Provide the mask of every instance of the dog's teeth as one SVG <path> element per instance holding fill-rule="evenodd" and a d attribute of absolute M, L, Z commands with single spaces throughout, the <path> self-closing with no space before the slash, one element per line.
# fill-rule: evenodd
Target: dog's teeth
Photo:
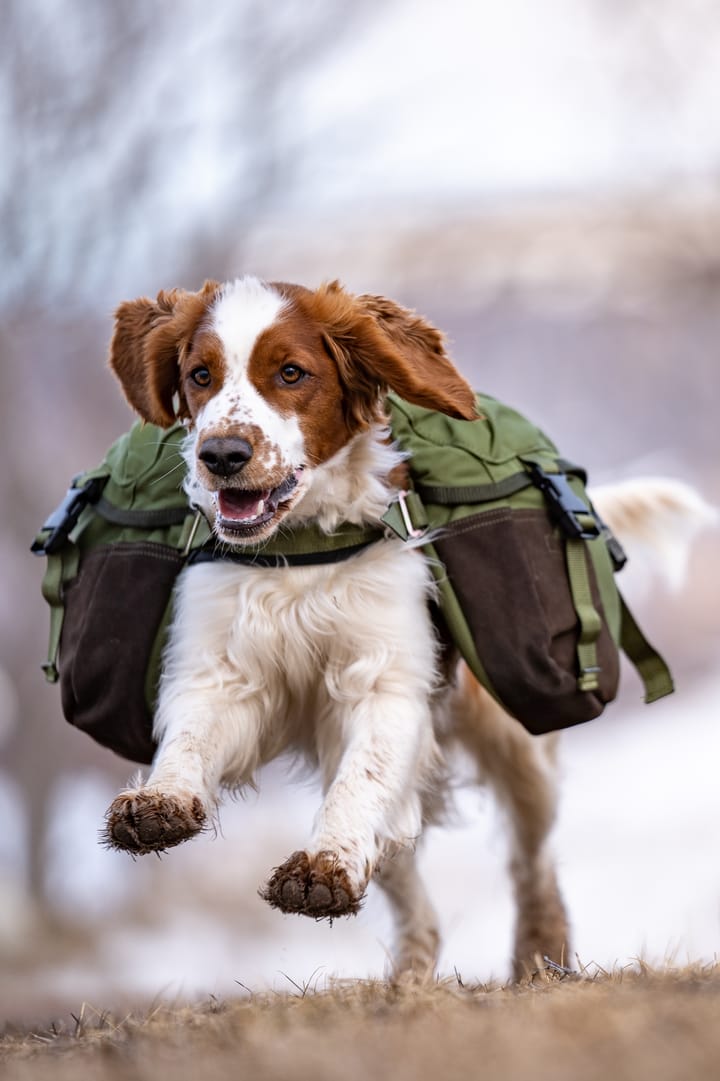
<path fill-rule="evenodd" d="M 257 520 L 263 514 L 265 507 L 265 500 L 262 498 L 256 506 L 253 513 L 248 516 L 245 520 L 246 522 L 251 523 Z"/>

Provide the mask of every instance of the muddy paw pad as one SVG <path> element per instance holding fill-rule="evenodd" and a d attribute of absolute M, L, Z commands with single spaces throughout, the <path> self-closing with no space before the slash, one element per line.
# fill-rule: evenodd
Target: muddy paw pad
<path fill-rule="evenodd" d="M 114 848 L 140 854 L 167 849 L 192 837 L 204 827 L 206 816 L 201 801 L 196 797 L 184 799 L 155 792 L 139 792 L 119 794 L 110 806 L 106 818 L 107 822 L 103 837 L 105 843 Z"/>
<path fill-rule="evenodd" d="M 261 895 L 270 905 L 286 912 L 294 912 L 317 918 L 331 917 L 353 914 L 359 910 L 362 898 L 355 895 L 346 872 L 332 853 L 322 852 L 311 857 L 306 852 L 296 852 L 282 865 L 275 870 Z"/>

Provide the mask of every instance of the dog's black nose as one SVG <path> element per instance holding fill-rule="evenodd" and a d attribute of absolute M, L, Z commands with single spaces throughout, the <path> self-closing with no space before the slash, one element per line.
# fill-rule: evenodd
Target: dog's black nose
<path fill-rule="evenodd" d="M 238 437 L 210 437 L 203 442 L 198 452 L 198 456 L 210 472 L 218 476 L 229 477 L 239 472 L 252 457 L 253 450 L 249 443 Z"/>

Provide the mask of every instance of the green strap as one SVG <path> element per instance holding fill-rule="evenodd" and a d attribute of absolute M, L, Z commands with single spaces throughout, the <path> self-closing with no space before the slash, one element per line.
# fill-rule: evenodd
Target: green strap
<path fill-rule="evenodd" d="M 638 672 L 643 683 L 645 691 L 645 703 L 649 704 L 673 692 L 674 686 L 667 664 L 645 637 L 628 608 L 624 600 L 620 594 L 621 608 L 621 630 L 620 643 L 621 647 Z"/>
<path fill-rule="evenodd" d="M 242 551 L 249 554 L 253 550 L 259 554 L 276 555 L 297 555 L 318 554 L 361 545 L 381 538 L 383 532 L 376 526 L 364 526 L 347 523 L 342 523 L 331 533 L 324 532 L 316 524 L 307 524 L 296 529 L 290 529 L 273 537 L 262 545 L 256 546 L 243 546 Z"/>
<path fill-rule="evenodd" d="M 419 495 L 428 503 L 453 506 L 494 501 L 506 498 L 532 485 L 532 481 L 527 472 L 523 471 L 512 475 L 497 482 L 478 485 L 462 486 L 442 486 L 417 484 L 416 489 Z"/>
<path fill-rule="evenodd" d="M 77 574 L 79 559 L 79 550 L 75 544 L 66 544 L 62 550 L 47 557 L 48 561 L 42 584 L 42 593 L 50 608 L 50 629 L 47 661 L 42 665 L 47 681 L 53 683 L 57 682 L 59 673 L 57 665 L 64 614 L 63 585 Z"/>
<path fill-rule="evenodd" d="M 116 506 L 101 496 L 95 505 L 96 513 L 111 524 L 140 529 L 157 529 L 185 523 L 186 517 L 194 515 L 192 508 L 187 504 L 174 507 L 155 509 L 138 509 L 124 508 Z"/>
<path fill-rule="evenodd" d="M 586 544 L 585 540 L 569 538 L 566 543 L 566 558 L 571 595 L 580 626 L 577 650 L 579 670 L 578 689 L 583 692 L 595 691 L 599 688 L 598 674 L 600 670 L 597 653 L 597 641 L 602 628 L 602 621 L 593 601 L 588 570 Z"/>
<path fill-rule="evenodd" d="M 316 524 L 308 524 L 279 533 L 262 544 L 234 546 L 218 541 L 203 545 L 193 561 L 204 562 L 203 556 L 232 561 L 235 557 L 239 562 L 252 563 L 255 559 L 260 565 L 264 560 L 285 559 L 291 564 L 294 559 L 317 557 L 315 561 L 322 562 L 322 556 L 327 555 L 330 563 L 335 552 L 353 551 L 383 538 L 383 530 L 375 526 L 362 526 L 343 522 L 331 533 L 325 533 Z"/>
<path fill-rule="evenodd" d="M 534 483 L 526 469 L 495 482 L 477 485 L 447 486 L 416 484 L 416 491 L 428 503 L 452 506 L 488 502 L 507 498 L 529 487 Z M 579 477 L 585 484 L 587 479 L 585 472 L 579 467 L 564 459 L 558 459 L 553 463 L 543 456 L 537 456 L 537 461 L 549 474 L 558 473 Z M 534 461 L 534 456 L 528 456 L 527 460 L 521 457 L 521 461 Z"/>

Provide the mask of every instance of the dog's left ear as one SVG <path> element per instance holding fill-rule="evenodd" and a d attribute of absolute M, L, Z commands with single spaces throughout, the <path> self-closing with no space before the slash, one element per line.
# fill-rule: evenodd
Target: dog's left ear
<path fill-rule="evenodd" d="M 443 336 L 439 330 L 414 313 L 383 297 L 368 295 L 349 297 L 336 282 L 325 287 L 325 298 L 336 301 L 337 318 L 326 342 L 337 362 L 341 377 L 351 392 L 356 394 L 356 421 L 368 421 L 376 410 L 378 395 L 389 388 L 411 403 L 439 411 L 456 418 L 471 420 L 476 418 L 475 396 L 471 387 L 459 373 L 446 353 Z"/>

